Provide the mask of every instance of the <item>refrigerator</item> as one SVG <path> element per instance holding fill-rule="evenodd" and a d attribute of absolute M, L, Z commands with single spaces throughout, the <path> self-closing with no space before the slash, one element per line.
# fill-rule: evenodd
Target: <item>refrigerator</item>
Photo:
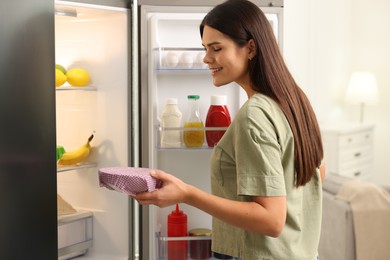
<path fill-rule="evenodd" d="M 160 117 L 166 98 L 177 98 L 185 119 L 187 111 L 187 94 L 199 95 L 201 117 L 204 122 L 211 95 L 226 95 L 232 119 L 246 98 L 244 93 L 234 84 L 220 88 L 213 87 L 210 73 L 200 60 L 203 52 L 198 26 L 205 14 L 214 6 L 224 1 L 210 0 L 132 0 L 74 0 L 70 1 L 42 0 L 36 1 L 9 0 L 1 2 L 1 16 L 8 26 L 0 26 L 1 56 L 0 101 L 0 205 L 2 213 L 0 217 L 0 259 L 70 259 L 119 260 L 136 259 L 151 260 L 167 259 L 167 243 L 173 239 L 167 237 L 167 216 L 174 208 L 161 209 L 154 206 L 141 206 L 124 194 L 99 187 L 98 168 L 114 166 L 159 168 L 209 192 L 209 157 L 212 150 L 206 143 L 200 148 L 160 148 L 160 141 L 162 130 Z M 68 70 L 78 67 L 87 70 L 90 76 L 89 84 L 82 88 L 65 85 L 55 87 L 54 66 L 59 63 Z M 56 145 L 61 145 L 69 152 L 83 145 L 92 133 L 91 154 L 84 162 L 75 166 L 59 167 L 56 163 Z M 283 0 L 252 0 L 267 13 L 282 49 Z M 181 209 L 188 215 L 188 229 L 200 227 L 211 228 L 211 217 L 196 209 L 180 204 Z M 176 67 L 168 66 L 165 59 L 168 52 L 192 57 L 191 62 L 179 61 Z M 58 216 L 56 198 L 57 194 L 77 212 Z M 183 237 L 182 241 L 190 241 L 190 237 Z"/>
<path fill-rule="evenodd" d="M 233 83 L 219 88 L 213 87 L 211 74 L 202 60 L 204 55 L 204 49 L 202 45 L 199 30 L 199 25 L 206 14 L 214 6 L 224 1 L 161 1 L 139 0 L 139 58 L 140 106 L 140 166 L 159 169 L 172 174 L 186 182 L 206 191 L 210 191 L 210 184 L 209 161 L 212 150 L 205 141 L 202 147 L 196 148 L 186 148 L 183 141 L 181 147 L 175 148 L 165 148 L 161 146 L 161 137 L 163 132 L 173 129 L 162 129 L 161 116 L 166 100 L 175 97 L 178 101 L 178 106 L 183 115 L 182 120 L 183 125 L 189 112 L 187 95 L 199 95 L 199 110 L 201 118 L 204 124 L 212 95 L 222 95 L 227 96 L 227 104 L 232 120 L 241 106 L 247 99 L 246 94 L 237 84 Z M 139 239 L 140 259 L 168 259 L 168 244 L 174 241 L 186 241 L 189 245 L 194 238 L 189 236 L 179 238 L 167 236 L 167 220 L 168 214 L 175 209 L 175 205 L 165 208 L 159 208 L 155 206 L 143 206 L 140 211 Z M 283 45 L 283 1 L 253 1 L 264 11 L 272 26 L 281 50 Z M 188 217 L 188 230 L 199 228 L 212 229 L 211 224 L 212 218 L 204 212 L 184 204 L 179 204 L 180 208 Z M 180 127 L 182 139 L 185 128 Z M 203 131 L 212 131 L 212 128 L 204 128 Z M 211 237 L 202 237 L 201 240 L 209 240 Z"/>

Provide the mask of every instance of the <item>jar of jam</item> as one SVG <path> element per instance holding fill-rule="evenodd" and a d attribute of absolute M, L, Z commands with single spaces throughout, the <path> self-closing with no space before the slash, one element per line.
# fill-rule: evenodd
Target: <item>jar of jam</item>
<path fill-rule="evenodd" d="M 199 237 L 199 240 L 195 239 L 191 239 L 189 242 L 190 246 L 190 257 L 193 259 L 207 259 L 211 258 L 212 254 L 211 249 L 211 236 L 212 232 L 210 229 L 202 228 L 194 228 L 196 229 L 191 229 L 189 232 L 189 236 L 192 237 Z"/>

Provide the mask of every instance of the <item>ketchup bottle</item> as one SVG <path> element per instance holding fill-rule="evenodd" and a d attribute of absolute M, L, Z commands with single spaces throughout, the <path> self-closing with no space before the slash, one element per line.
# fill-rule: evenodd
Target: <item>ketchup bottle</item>
<path fill-rule="evenodd" d="M 211 96 L 211 104 L 206 117 L 205 127 L 226 127 L 230 125 L 231 121 L 230 114 L 226 105 L 227 100 L 227 96 Z M 215 130 L 206 130 L 206 137 L 207 143 L 209 147 L 214 147 L 222 137 L 226 130 L 219 131 Z"/>
<path fill-rule="evenodd" d="M 168 237 L 186 237 L 188 233 L 187 232 L 187 215 L 183 211 L 179 210 L 179 206 L 180 205 L 176 204 L 176 209 L 168 215 Z M 188 243 L 185 239 L 181 241 L 168 241 L 168 260 L 188 260 Z"/>

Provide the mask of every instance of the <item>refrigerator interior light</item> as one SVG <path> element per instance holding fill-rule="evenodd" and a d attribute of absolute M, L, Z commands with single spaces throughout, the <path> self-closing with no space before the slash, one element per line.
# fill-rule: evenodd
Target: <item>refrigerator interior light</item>
<path fill-rule="evenodd" d="M 78 15 L 77 10 L 75 9 L 59 7 L 56 7 L 55 10 L 55 15 L 60 16 L 77 17 Z"/>

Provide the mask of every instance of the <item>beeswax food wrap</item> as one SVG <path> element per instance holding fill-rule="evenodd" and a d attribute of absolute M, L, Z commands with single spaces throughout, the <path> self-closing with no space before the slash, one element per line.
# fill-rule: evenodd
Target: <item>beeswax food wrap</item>
<path fill-rule="evenodd" d="M 138 193 L 154 191 L 162 186 L 162 182 L 150 176 L 151 169 L 147 168 L 125 167 L 110 167 L 99 169 L 99 183 L 100 187 L 104 187 L 111 190 L 115 190 L 119 192 L 125 193 L 129 195 L 134 195 Z"/>

